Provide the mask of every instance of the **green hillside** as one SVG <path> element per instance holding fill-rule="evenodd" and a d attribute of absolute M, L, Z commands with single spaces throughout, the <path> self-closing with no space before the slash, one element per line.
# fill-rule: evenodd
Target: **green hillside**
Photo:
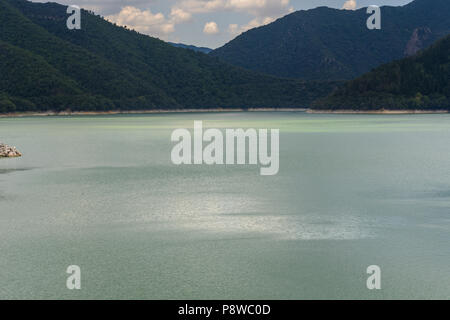
<path fill-rule="evenodd" d="M 357 79 L 351 81 L 328 97 L 320 100 L 314 104 L 314 108 L 330 109 L 334 110 L 345 109 L 371 110 L 386 109 L 418 109 L 427 110 L 446 109 L 450 110 L 450 35 L 414 56 L 397 61 L 381 66 Z"/>
<path fill-rule="evenodd" d="M 450 0 L 416 0 L 402 7 L 393 7 L 385 6 L 381 8 L 381 30 L 367 30 L 366 21 L 369 16 L 364 8 L 355 11 L 349 10 L 341 10 L 324 7 L 294 12 L 268 25 L 250 30 L 209 54 L 235 65 L 271 75 L 309 80 L 350 80 L 380 65 L 412 54 L 430 45 L 435 41 L 450 33 Z"/>
<path fill-rule="evenodd" d="M 70 30 L 66 29 L 66 5 L 34 3 L 23 0 L 0 0 L 0 64 L 1 68 L 0 91 L 0 112 L 62 110 L 108 110 L 115 109 L 130 110 L 164 108 L 252 107 L 303 107 L 309 105 L 313 100 L 330 92 L 335 83 L 310 83 L 266 76 L 229 65 L 205 54 L 174 47 L 164 42 L 115 25 L 89 12 L 82 10 L 82 30 Z"/>
<path fill-rule="evenodd" d="M 181 48 L 193 50 L 199 52 L 205 53 L 206 54 L 210 53 L 213 49 L 212 49 L 205 47 L 199 47 L 191 45 L 187 45 L 182 43 L 179 43 L 167 42 L 173 46 Z"/>

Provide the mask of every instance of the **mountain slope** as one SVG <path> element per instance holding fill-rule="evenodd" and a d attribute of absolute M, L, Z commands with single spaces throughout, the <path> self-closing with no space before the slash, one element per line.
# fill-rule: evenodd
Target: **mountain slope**
<path fill-rule="evenodd" d="M 381 66 L 357 79 L 351 81 L 328 97 L 320 100 L 314 104 L 315 108 L 336 110 L 343 109 L 375 110 L 384 109 L 450 109 L 450 35 L 443 38 L 429 48 L 413 56 Z"/>
<path fill-rule="evenodd" d="M 416 0 L 402 7 L 381 7 L 381 30 L 368 30 L 366 26 L 367 15 L 366 8 L 354 11 L 348 10 L 340 10 L 323 7 L 305 11 L 298 11 L 288 15 L 268 25 L 251 30 L 239 36 L 224 46 L 213 51 L 210 55 L 218 57 L 227 62 L 253 70 L 277 76 L 303 79 L 307 80 L 344 79 L 348 80 L 367 72 L 378 65 L 398 59 L 424 48 L 450 32 L 450 0 Z"/>
<path fill-rule="evenodd" d="M 82 30 L 68 30 L 66 26 L 66 6 L 50 3 L 33 3 L 23 0 L 0 0 L 0 39 L 3 45 L 0 50 L 3 57 L 1 72 L 9 75 L 7 80 L 0 82 L 0 92 L 5 101 L 28 101 L 16 104 L 16 110 L 25 111 L 33 104 L 37 110 L 90 110 L 123 109 L 234 107 L 298 107 L 305 106 L 318 97 L 328 93 L 335 84 L 320 84 L 274 78 L 232 66 L 201 53 L 174 47 L 164 42 L 115 25 L 82 9 Z M 50 90 L 39 80 L 36 87 L 28 79 L 44 79 L 51 77 L 54 82 L 54 90 Z M 34 67 L 26 69 L 7 52 L 12 50 L 19 52 L 25 63 Z"/>
<path fill-rule="evenodd" d="M 0 24 L 1 28 L 0 39 L 13 46 L 26 51 L 29 56 L 39 57 L 64 77 L 70 79 L 75 82 L 87 99 L 94 95 L 101 99 L 93 105 L 103 104 L 107 107 L 113 104 L 112 99 L 124 99 L 139 96 L 151 96 L 155 103 L 166 105 L 174 101 L 163 92 L 147 83 L 142 83 L 140 79 L 117 64 L 102 58 L 79 46 L 73 45 L 51 34 L 43 28 L 35 24 L 9 4 L 32 6 L 41 5 L 19 0 L 11 1 L 0 0 Z M 52 109 L 59 108 L 76 108 L 79 103 L 74 97 L 70 98 L 66 95 L 60 95 L 49 94 L 45 92 L 36 92 L 36 96 L 30 97 L 33 102 L 38 104 L 45 102 L 41 107 Z M 6 60 L 8 68 L 1 72 L 16 75 L 18 84 L 23 79 L 35 76 L 36 69 L 25 69 L 14 59 Z M 3 85 L 0 90 L 15 96 L 23 97 L 16 87 L 10 86 L 7 90 Z M 22 69 L 26 74 L 20 78 L 18 74 L 11 73 L 11 69 Z M 83 101 L 81 107 L 91 109 L 91 105 Z M 48 19 L 54 18 L 49 11 L 47 15 Z M 38 74 L 45 77 L 45 70 Z M 65 25 L 65 19 L 61 22 Z M 135 83 L 141 83 L 138 87 Z M 63 6 L 59 6 L 65 11 Z"/>
<path fill-rule="evenodd" d="M 208 48 L 204 47 L 199 47 L 191 45 L 188 45 L 180 43 L 177 43 L 167 42 L 173 46 L 180 48 L 189 49 L 197 52 L 201 52 L 206 54 L 210 53 L 213 49 Z"/>

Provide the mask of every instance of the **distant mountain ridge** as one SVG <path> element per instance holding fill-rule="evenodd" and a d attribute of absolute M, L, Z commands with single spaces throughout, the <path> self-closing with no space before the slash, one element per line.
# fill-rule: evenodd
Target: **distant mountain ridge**
<path fill-rule="evenodd" d="M 111 110 L 132 110 L 228 107 L 305 107 L 318 97 L 330 92 L 334 83 L 309 83 L 266 76 L 221 62 L 216 58 L 190 50 L 176 48 L 160 40 L 115 25 L 82 9 L 82 30 L 68 30 L 66 26 L 67 15 L 65 6 L 54 3 L 35 3 L 23 0 L 0 0 L 0 113 L 9 112 L 37 111 L 90 110 L 100 111 Z"/>
<path fill-rule="evenodd" d="M 416 0 L 402 7 L 381 7 L 381 30 L 368 30 L 366 26 L 368 15 L 365 8 L 354 11 L 333 9 L 326 7 L 321 7 L 305 11 L 298 11 L 277 20 L 271 24 L 250 30 L 242 34 L 222 47 L 215 50 L 209 54 L 232 64 L 271 75 L 308 80 L 347 80 L 352 79 L 380 65 L 412 54 L 430 45 L 438 39 L 450 33 L 450 0 Z"/>
<path fill-rule="evenodd" d="M 450 110 L 450 35 L 438 41 L 430 47 L 413 56 L 383 65 L 360 77 L 349 82 L 325 99 L 321 99 L 313 104 L 313 107 L 318 109 L 337 110 L 347 109 L 358 110 L 403 109 L 438 110 Z"/>
<path fill-rule="evenodd" d="M 181 43 L 179 43 L 167 42 L 173 46 L 180 48 L 189 49 L 194 51 L 201 52 L 207 54 L 209 53 L 214 50 L 206 47 L 199 47 L 192 45 L 188 45 Z"/>

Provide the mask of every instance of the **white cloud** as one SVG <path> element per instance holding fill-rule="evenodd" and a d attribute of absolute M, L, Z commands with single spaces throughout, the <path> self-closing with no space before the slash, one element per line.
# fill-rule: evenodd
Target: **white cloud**
<path fill-rule="evenodd" d="M 173 33 L 177 24 L 183 23 L 192 20 L 192 14 L 179 8 L 172 8 L 170 15 L 167 17 L 162 13 L 152 13 L 150 9 L 144 10 L 131 6 L 127 6 L 122 8 L 120 12 L 114 15 L 110 15 L 105 18 L 108 20 L 114 22 L 122 26 L 126 26 L 142 33 L 160 37 L 161 38 L 166 39 L 168 34 Z"/>
<path fill-rule="evenodd" d="M 208 13 L 222 11 L 232 11 L 251 14 L 252 15 L 260 17 L 265 16 L 277 16 L 288 13 L 290 8 L 290 0 L 182 0 L 174 7 L 181 8 L 186 11 L 192 13 Z"/>
<path fill-rule="evenodd" d="M 276 18 L 294 11 L 293 7 L 290 4 L 290 0 L 180 0 L 172 9 L 181 9 L 192 14 L 201 14 L 225 11 L 230 11 L 249 14 L 255 17 L 246 24 L 241 26 L 231 23 L 228 27 L 228 32 L 233 35 L 237 35 L 250 29 L 264 25 L 273 22 Z"/>
<path fill-rule="evenodd" d="M 207 22 L 204 27 L 203 31 L 205 34 L 212 35 L 217 34 L 219 33 L 219 29 L 217 23 L 215 22 Z"/>
<path fill-rule="evenodd" d="M 156 3 L 160 0 L 75 0 L 59 0 L 51 2 L 56 2 L 62 4 L 70 5 L 75 4 L 85 9 L 93 11 L 98 14 L 101 14 L 106 16 L 117 13 L 120 8 L 128 6 L 132 6 L 138 8 L 148 8 L 148 6 Z M 31 0 L 34 2 L 40 2 L 45 3 L 50 1 L 48 0 Z"/>
<path fill-rule="evenodd" d="M 186 11 L 188 12 L 195 13 L 208 13 L 218 11 L 222 9 L 224 4 L 224 0 L 182 0 L 174 7 L 177 8 L 181 8 Z"/>
<path fill-rule="evenodd" d="M 239 25 L 237 24 L 230 24 L 228 28 L 228 32 L 233 35 L 237 35 L 239 32 Z"/>
<path fill-rule="evenodd" d="M 172 8 L 170 13 L 171 19 L 172 22 L 177 24 L 189 21 L 192 19 L 192 14 L 180 8 Z"/>
<path fill-rule="evenodd" d="M 248 23 L 238 24 L 231 22 L 228 28 L 228 33 L 234 36 L 240 33 L 259 26 L 267 24 L 273 21 L 277 18 L 293 11 L 290 0 L 173 0 L 170 12 L 154 12 L 149 9 L 149 5 L 151 6 L 159 0 L 78 0 L 83 5 L 98 12 L 103 12 L 106 16 L 105 18 L 120 25 L 133 29 L 142 33 L 168 40 L 169 34 L 171 38 L 178 25 L 191 21 L 199 14 L 211 14 L 222 12 L 233 12 L 251 16 Z M 203 31 L 206 34 L 215 34 L 219 33 L 219 28 L 215 22 L 210 22 L 205 25 Z M 119 10 L 115 9 L 121 5 L 126 5 Z M 70 0 L 59 0 L 63 2 L 70 2 Z M 48 1 L 46 0 L 34 0 L 37 1 Z"/>
<path fill-rule="evenodd" d="M 239 27 L 237 24 L 230 24 L 228 28 L 228 32 L 233 35 L 237 35 L 244 32 L 257 27 L 269 24 L 275 20 L 275 18 L 271 17 L 265 17 L 261 18 L 255 18 L 245 25 Z"/>
<path fill-rule="evenodd" d="M 349 10 L 355 10 L 357 6 L 356 0 L 347 0 L 344 4 L 342 9 Z"/>
<path fill-rule="evenodd" d="M 167 19 L 162 13 L 158 13 L 154 14 L 149 10 L 141 10 L 132 6 L 128 6 L 123 8 L 118 14 L 114 15 L 107 16 L 106 19 L 110 21 L 114 22 L 122 26 L 126 26 L 139 32 L 155 36 L 163 37 L 170 33 L 175 32 L 175 23 Z"/>

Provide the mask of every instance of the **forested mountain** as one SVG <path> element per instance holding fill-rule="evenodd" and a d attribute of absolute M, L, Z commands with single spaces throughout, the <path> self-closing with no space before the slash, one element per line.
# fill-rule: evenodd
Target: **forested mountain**
<path fill-rule="evenodd" d="M 81 30 L 68 30 L 66 24 L 68 7 L 53 3 L 34 3 L 23 0 L 0 0 L 0 112 L 62 110 L 109 110 L 113 109 L 134 110 L 161 108 L 255 107 L 299 107 L 306 106 L 317 97 L 329 93 L 334 84 L 324 83 L 309 83 L 266 76 L 227 64 L 205 54 L 178 48 L 164 42 L 115 25 L 91 13 L 82 10 Z"/>
<path fill-rule="evenodd" d="M 344 109 L 372 110 L 387 109 L 419 109 L 423 110 L 450 109 L 450 35 L 443 38 L 429 48 L 413 56 L 381 66 L 357 79 L 351 81 L 328 97 L 315 103 L 313 107 L 333 110 Z"/>
<path fill-rule="evenodd" d="M 309 80 L 340 79 L 350 80 L 382 64 L 410 55 L 430 45 L 438 39 L 450 33 L 450 0 L 416 0 L 402 7 L 381 6 L 381 30 L 368 30 L 365 24 L 369 16 L 364 8 L 355 11 L 349 10 L 340 10 L 323 7 L 305 11 L 298 11 L 288 15 L 268 25 L 253 29 L 242 34 L 224 46 L 209 53 L 235 65 L 277 76 Z"/>
<path fill-rule="evenodd" d="M 180 43 L 167 42 L 173 46 L 181 48 L 188 49 L 195 51 L 200 52 L 207 54 L 214 50 L 206 47 L 199 47 L 192 45 L 188 45 Z"/>

